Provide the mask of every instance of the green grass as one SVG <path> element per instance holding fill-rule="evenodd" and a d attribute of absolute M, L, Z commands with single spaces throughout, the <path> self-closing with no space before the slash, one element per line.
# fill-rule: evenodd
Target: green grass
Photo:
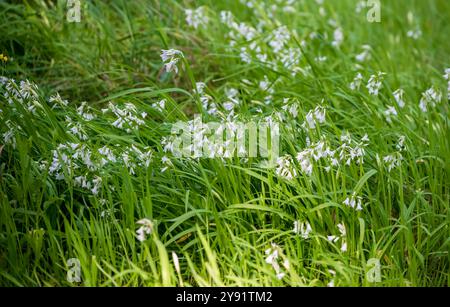
<path fill-rule="evenodd" d="M 33 97 L 5 97 L 12 90 L 0 85 L 0 284 L 7 286 L 326 286 L 333 280 L 335 286 L 449 286 L 450 203 L 449 166 L 450 155 L 448 85 L 442 74 L 449 66 L 450 1 L 381 1 L 381 23 L 368 23 L 365 9 L 356 14 L 356 0 L 324 1 L 325 16 L 320 15 L 317 1 L 294 0 L 294 12 L 283 12 L 281 4 L 272 16 L 268 8 L 277 1 L 259 1 L 253 10 L 238 1 L 162 1 L 150 0 L 82 1 L 81 23 L 66 22 L 66 1 L 29 1 L 18 4 L 13 1 L 0 1 L 0 52 L 10 59 L 0 64 L 0 75 L 17 80 L 30 80 L 38 86 Z M 261 158 L 197 159 L 173 157 L 163 151 L 162 139 L 170 135 L 171 124 L 192 119 L 195 114 L 202 114 L 204 121 L 221 121 L 227 114 L 223 106 L 228 88 L 237 88 L 240 105 L 234 109 L 239 120 L 281 116 L 281 155 L 291 154 L 298 174 L 292 181 L 277 175 L 276 169 L 261 168 Z M 325 141 L 333 149 L 340 147 L 344 133 L 350 132 L 353 147 L 367 134 L 369 140 L 362 163 L 341 161 L 328 172 L 326 159 L 314 161 L 311 175 L 304 174 L 295 156 L 310 143 Z M 285 24 L 291 36 L 284 48 L 301 48 L 297 74 L 293 77 L 291 68 L 253 59 L 249 64 L 240 60 L 240 49 L 255 42 L 272 62 L 282 54 L 270 46 L 272 31 Z M 77 149 L 62 149 L 54 156 L 59 144 L 76 143 L 90 151 L 93 164 L 101 163 L 100 147 L 108 146 L 118 157 L 129 151 L 131 165 L 120 159 L 91 170 L 81 156 L 60 165 L 64 180 L 58 180 L 51 168 L 54 157 L 61 160 L 63 152 L 73 155 Z M 111 125 L 117 119 L 112 112 L 102 112 L 110 101 L 120 107 L 131 102 L 138 114 L 147 113 L 143 124 L 129 132 Z M 232 11 L 235 21 L 256 27 L 264 21 L 263 29 L 250 41 L 240 39 L 230 47 L 227 26 L 220 22 L 220 10 Z M 159 51 L 172 48 L 184 53 L 179 74 L 165 72 Z M 217 115 L 207 114 L 192 86 L 201 80 L 220 111 Z M 204 6 L 209 23 L 196 29 L 186 24 L 184 9 Z M 326 109 L 326 120 L 312 129 L 302 128 L 307 113 L 321 103 Z M 423 92 L 433 86 L 443 94 L 439 103 L 424 112 L 418 106 Z M 273 267 L 265 261 L 272 242 L 279 247 L 279 264 L 285 276 L 279 280 Z M 153 231 L 143 243 L 136 239 L 137 221 L 144 218 L 154 221 Z M 380 71 L 386 73 L 378 96 L 370 95 L 365 87 L 370 76 Z M 69 258 L 77 258 L 81 265 L 81 283 L 66 281 Z M 366 278 L 369 258 L 381 261 L 381 281 L 374 283 Z M 310 223 L 312 230 L 307 240 L 292 232 L 295 220 Z M 76 177 L 84 175 L 90 180 L 101 178 L 96 194 L 76 183 Z M 331 45 L 334 29 L 331 18 L 343 29 L 344 40 L 338 48 Z M 353 193 L 361 197 L 364 207 L 360 212 L 342 204 Z M 383 158 L 394 153 L 403 156 L 400 164 L 389 171 Z M 299 107 L 296 119 L 282 109 L 284 97 Z M 338 223 L 346 225 L 346 236 L 333 244 L 326 236 L 339 234 Z M 392 94 L 398 88 L 404 89 L 405 108 L 399 108 Z M 365 77 L 359 91 L 348 88 L 358 71 Z M 267 76 L 272 92 L 271 103 L 264 104 L 268 93 L 258 85 Z M 364 44 L 370 44 L 370 57 L 363 62 L 355 61 Z M 136 156 L 132 146 L 152 155 L 148 166 Z M 70 102 L 66 107 L 48 99 L 57 92 Z M 76 109 L 86 100 L 85 110 L 96 118 L 87 121 Z M 77 122 L 87 137 L 86 141 L 69 131 Z M 383 111 L 393 105 L 398 114 L 387 121 Z M 422 35 L 415 40 L 406 33 L 420 28 Z M 164 111 L 151 105 L 166 98 Z M 406 147 L 403 151 L 395 147 L 402 136 Z M 178 256 L 180 271 L 176 269 L 173 252 Z M 164 164 L 162 157 L 169 156 L 172 165 Z M 327 58 L 324 62 L 314 60 L 321 55 Z M 288 269 L 282 266 L 284 259 L 290 262 Z M 344 240 L 348 251 L 340 250 Z M 11 131 L 15 141 L 6 135 Z"/>

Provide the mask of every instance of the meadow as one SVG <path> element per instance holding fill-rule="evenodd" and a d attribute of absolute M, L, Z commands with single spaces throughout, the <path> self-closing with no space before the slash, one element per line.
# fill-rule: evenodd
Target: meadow
<path fill-rule="evenodd" d="M 449 111 L 450 87 L 450 1 L 438 0 L 359 1 L 355 0 L 198 0 L 112 0 L 98 1 L 2 0 L 0 6 L 0 286 L 290 286 L 344 287 L 349 286 L 450 286 L 450 254 L 450 162 Z M 248 157 L 238 153 L 242 148 L 227 151 L 225 144 L 211 144 L 199 131 L 195 118 L 201 118 L 203 123 L 218 123 L 234 137 L 245 137 L 236 124 L 249 121 L 259 126 L 276 123 L 279 128 L 279 155 L 270 160 L 260 155 Z M 210 145 L 208 156 L 176 155 L 178 134 L 172 129 L 176 123 L 185 123 L 194 137 L 189 150 Z"/>

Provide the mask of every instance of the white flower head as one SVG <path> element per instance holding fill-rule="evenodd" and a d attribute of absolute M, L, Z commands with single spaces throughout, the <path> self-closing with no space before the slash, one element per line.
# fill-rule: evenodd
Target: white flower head
<path fill-rule="evenodd" d="M 405 103 L 403 99 L 404 94 L 404 90 L 402 89 L 397 89 L 393 94 L 394 97 L 399 107 L 402 108 L 405 106 Z"/>
<path fill-rule="evenodd" d="M 173 49 L 163 50 L 165 49 L 161 50 L 161 58 L 164 63 L 165 68 L 167 72 L 169 72 L 173 71 L 178 74 L 178 68 L 176 64 L 178 63 L 181 58 L 185 58 L 182 52 L 178 50 Z"/>
<path fill-rule="evenodd" d="M 293 231 L 294 233 L 299 235 L 304 239 L 308 239 L 309 237 L 309 235 L 312 231 L 311 225 L 307 222 L 305 223 L 297 220 L 298 221 L 294 221 L 294 227 Z"/>
<path fill-rule="evenodd" d="M 141 242 L 145 241 L 146 240 L 146 236 L 151 234 L 154 228 L 154 225 L 152 221 L 146 218 L 145 218 L 136 222 L 137 224 L 142 225 L 136 232 L 137 234 L 137 239 Z"/>

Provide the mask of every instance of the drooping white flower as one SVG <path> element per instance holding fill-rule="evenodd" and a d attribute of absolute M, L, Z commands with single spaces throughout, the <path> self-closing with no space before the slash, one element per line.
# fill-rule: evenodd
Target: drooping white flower
<path fill-rule="evenodd" d="M 145 241 L 146 240 L 146 236 L 151 234 L 153 230 L 154 226 L 153 222 L 150 220 L 146 218 L 145 218 L 136 222 L 137 224 L 142 225 L 136 232 L 137 234 L 137 239 L 141 242 Z"/>
<path fill-rule="evenodd" d="M 316 123 L 320 124 L 325 122 L 326 114 L 326 110 L 325 108 L 321 106 L 317 106 L 314 110 L 310 110 L 307 114 L 305 118 L 306 120 L 303 124 L 304 127 L 309 129 L 313 129 L 316 127 Z"/>
<path fill-rule="evenodd" d="M 401 162 L 403 159 L 402 155 L 398 152 L 393 154 L 385 156 L 383 159 L 383 161 L 385 164 L 388 170 L 388 172 L 391 172 L 391 170 L 401 165 Z"/>
<path fill-rule="evenodd" d="M 184 57 L 183 53 L 182 52 L 178 50 L 173 49 L 163 50 L 165 49 L 161 50 L 161 58 L 164 63 L 165 68 L 167 72 L 171 72 L 172 71 L 176 73 L 177 75 L 178 71 L 178 68 L 176 64 L 178 63 L 180 59 Z"/>
<path fill-rule="evenodd" d="M 275 171 L 275 173 L 279 176 L 288 180 L 292 180 L 293 178 L 297 177 L 297 172 L 293 163 L 292 158 L 291 156 L 287 155 L 286 156 L 277 158 L 277 165 Z"/>
<path fill-rule="evenodd" d="M 165 108 L 166 103 L 166 99 L 163 99 L 159 101 L 152 104 L 152 107 L 159 111 L 159 112 L 163 112 Z"/>
<path fill-rule="evenodd" d="M 424 112 L 428 112 L 429 108 L 433 108 L 438 104 L 439 104 L 442 98 L 442 96 L 441 92 L 433 87 L 431 87 L 422 94 L 422 97 L 419 104 L 420 109 Z"/>
<path fill-rule="evenodd" d="M 384 112 L 384 114 L 386 118 L 387 122 L 392 123 L 392 121 L 391 117 L 393 116 L 397 116 L 397 110 L 392 106 L 388 106 L 388 110 L 387 108 Z"/>
<path fill-rule="evenodd" d="M 225 24 L 230 27 L 233 23 L 233 16 L 232 12 L 228 11 L 221 11 L 220 14 L 220 18 L 221 22 Z"/>
<path fill-rule="evenodd" d="M 307 222 L 301 222 L 297 220 L 298 221 L 294 221 L 294 227 L 293 232 L 298 235 L 299 235 L 304 239 L 308 239 L 309 237 L 309 235 L 312 231 L 311 225 Z"/>
<path fill-rule="evenodd" d="M 358 62 L 363 62 L 369 59 L 370 59 L 370 52 L 371 48 L 370 45 L 363 45 L 362 47 L 363 51 L 355 57 Z"/>
<path fill-rule="evenodd" d="M 335 47 L 339 47 L 342 43 L 344 39 L 344 36 L 342 28 L 338 27 L 339 28 L 336 28 L 333 34 L 334 39 L 332 43 L 333 46 Z"/>
<path fill-rule="evenodd" d="M 354 91 L 355 90 L 359 90 L 360 86 L 362 82 L 363 78 L 362 74 L 358 72 L 357 74 L 351 83 L 350 82 L 349 88 Z"/>
<path fill-rule="evenodd" d="M 305 174 L 309 176 L 312 174 L 313 169 L 313 165 L 311 159 L 311 150 L 308 148 L 298 153 L 296 158 L 300 165 L 301 171 Z"/>
<path fill-rule="evenodd" d="M 407 33 L 407 37 L 411 38 L 415 40 L 419 39 L 422 35 L 422 31 L 418 28 L 414 30 L 409 30 Z"/>
<path fill-rule="evenodd" d="M 281 26 L 274 31 L 270 40 L 269 43 L 270 46 L 273 50 L 276 53 L 282 50 L 287 42 L 288 42 L 290 38 L 290 34 L 286 26 Z"/>
<path fill-rule="evenodd" d="M 376 96 L 379 94 L 379 90 L 380 90 L 382 86 L 383 76 L 386 74 L 382 72 L 378 72 L 376 75 L 372 75 L 369 80 L 366 87 L 367 87 L 369 94 Z"/>
<path fill-rule="evenodd" d="M 362 210 L 362 197 L 355 195 L 357 194 L 352 194 L 351 196 L 346 198 L 343 202 L 343 204 L 352 208 L 358 211 Z"/>
<path fill-rule="evenodd" d="M 402 89 L 397 89 L 393 94 L 394 97 L 399 107 L 402 108 L 405 106 L 405 103 L 403 99 L 404 94 L 404 90 Z"/>

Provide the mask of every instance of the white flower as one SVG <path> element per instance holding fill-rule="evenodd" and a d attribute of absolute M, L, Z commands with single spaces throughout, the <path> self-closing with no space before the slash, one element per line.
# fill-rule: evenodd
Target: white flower
<path fill-rule="evenodd" d="M 368 59 L 370 59 L 370 49 L 371 49 L 370 45 L 362 45 L 363 51 L 355 57 L 358 62 L 363 62 Z"/>
<path fill-rule="evenodd" d="M 233 16 L 232 12 L 228 11 L 220 11 L 220 18 L 221 22 L 225 24 L 230 27 L 231 25 L 232 27 L 233 20 Z"/>
<path fill-rule="evenodd" d="M 423 112 L 427 112 L 429 108 L 430 107 L 434 108 L 437 104 L 441 102 L 442 96 L 441 92 L 433 87 L 431 87 L 422 94 L 422 98 L 421 98 L 419 106 L 420 108 Z"/>
<path fill-rule="evenodd" d="M 160 112 L 163 112 L 165 108 L 166 100 L 167 99 L 163 99 L 158 102 L 153 103 L 152 106 L 152 107 L 156 109 Z"/>
<path fill-rule="evenodd" d="M 369 92 L 369 94 L 376 96 L 377 96 L 381 87 L 382 87 L 383 75 L 385 75 L 386 74 L 382 72 L 378 72 L 376 75 L 372 75 L 369 80 L 367 86 L 366 86 Z"/>
<path fill-rule="evenodd" d="M 190 9 L 186 9 L 185 12 L 186 17 L 186 21 L 188 25 L 194 27 L 196 30 L 200 25 L 204 26 L 208 23 L 209 19 L 207 15 L 206 16 L 204 7 L 200 7 L 194 10 Z"/>
<path fill-rule="evenodd" d="M 294 221 L 294 227 L 293 232 L 296 234 L 300 235 L 303 239 L 308 239 L 309 237 L 310 232 L 311 234 L 312 229 L 309 223 L 308 222 L 304 223 L 297 220 L 298 221 Z"/>
<path fill-rule="evenodd" d="M 352 208 L 358 211 L 362 210 L 362 198 L 359 196 L 354 195 L 356 194 L 352 194 L 351 196 L 346 198 L 343 202 L 343 204 Z"/>
<path fill-rule="evenodd" d="M 169 72 L 173 71 L 178 74 L 178 68 L 176 65 L 180 59 L 184 57 L 183 53 L 181 51 L 173 49 L 166 50 L 162 49 L 164 50 L 161 50 L 161 58 L 164 63 L 165 68 L 167 72 Z"/>
<path fill-rule="evenodd" d="M 286 26 L 281 26 L 273 32 L 273 34 L 269 42 L 270 47 L 272 47 L 273 51 L 276 53 L 280 52 L 284 47 L 287 42 L 288 42 L 290 38 L 290 34 Z"/>
<path fill-rule="evenodd" d="M 399 107 L 402 108 L 405 106 L 405 103 L 403 99 L 404 91 L 403 89 L 397 89 L 393 94 L 394 97 Z"/>
<path fill-rule="evenodd" d="M 358 72 L 357 74 L 351 83 L 350 82 L 349 88 L 354 91 L 355 90 L 359 90 L 360 86 L 362 82 L 363 78 L 362 74 Z"/>
<path fill-rule="evenodd" d="M 345 241 L 343 241 L 341 246 L 341 250 L 342 252 L 346 252 L 347 250 L 347 242 Z"/>
<path fill-rule="evenodd" d="M 422 31 L 419 29 L 415 29 L 417 30 L 409 30 L 407 33 L 407 37 L 411 38 L 415 40 L 417 40 L 422 35 Z"/>
<path fill-rule="evenodd" d="M 388 106 L 388 109 L 384 111 L 384 114 L 386 118 L 387 122 L 392 123 L 391 115 L 392 116 L 397 116 L 397 110 L 392 106 Z"/>
<path fill-rule="evenodd" d="M 313 168 L 312 162 L 311 159 L 311 149 L 306 149 L 301 152 L 298 153 L 296 158 L 297 160 L 300 164 L 301 171 L 305 174 L 309 176 L 312 174 Z"/>
<path fill-rule="evenodd" d="M 448 69 L 445 69 L 445 74 L 443 76 L 446 80 L 450 80 L 450 68 L 446 68 Z"/>
<path fill-rule="evenodd" d="M 137 224 L 142 225 L 136 232 L 137 234 L 137 239 L 141 242 L 146 240 L 146 235 L 150 235 L 152 233 L 154 225 L 152 221 L 146 218 L 145 218 L 136 222 Z"/>
<path fill-rule="evenodd" d="M 313 129 L 316 127 L 316 123 L 324 123 L 325 121 L 326 116 L 326 112 L 325 108 L 321 106 L 317 106 L 312 112 L 312 110 L 308 112 L 305 118 L 306 120 L 304 124 L 303 122 L 303 126 L 306 128 Z"/>
<path fill-rule="evenodd" d="M 406 151 L 406 148 L 407 150 L 405 143 L 404 145 L 405 141 L 405 138 L 406 140 L 405 136 L 400 136 L 400 137 L 396 146 L 396 149 L 399 151 Z"/>
<path fill-rule="evenodd" d="M 338 27 L 340 28 L 335 29 L 334 34 L 333 32 L 334 42 L 333 40 L 332 44 L 334 47 L 339 47 L 342 43 L 344 39 L 344 35 L 342 29 L 342 28 Z"/>
<path fill-rule="evenodd" d="M 277 158 L 277 164 L 275 172 L 278 176 L 282 177 L 288 180 L 291 180 L 297 176 L 297 172 L 294 166 L 292 161 L 292 157 L 288 155 L 285 155 L 287 156 Z"/>
<path fill-rule="evenodd" d="M 340 223 L 337 226 L 339 230 L 339 231 L 341 234 L 341 236 L 346 236 L 346 228 L 344 224 Z"/>
<path fill-rule="evenodd" d="M 327 240 L 334 243 L 335 242 L 336 242 L 341 238 L 338 236 L 332 235 L 328 235 L 330 236 L 327 236 Z"/>
<path fill-rule="evenodd" d="M 383 159 L 384 163 L 385 163 L 388 170 L 389 173 L 392 169 L 393 169 L 401 165 L 401 162 L 403 159 L 402 155 L 398 152 L 393 154 L 385 156 Z"/>

